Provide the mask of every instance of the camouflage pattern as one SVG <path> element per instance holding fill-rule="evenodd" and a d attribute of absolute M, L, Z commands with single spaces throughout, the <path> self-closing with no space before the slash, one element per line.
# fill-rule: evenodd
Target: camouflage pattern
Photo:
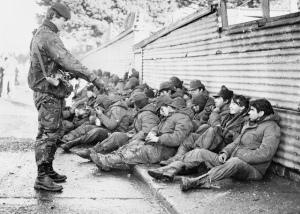
<path fill-rule="evenodd" d="M 87 68 L 82 65 L 78 60 L 74 58 L 70 52 L 65 48 L 62 42 L 57 33 L 58 32 L 57 28 L 54 24 L 49 21 L 45 21 L 41 27 L 37 31 L 33 37 L 30 48 L 30 58 L 31 62 L 29 71 L 28 76 L 28 84 L 32 90 L 50 94 L 56 96 L 61 93 L 62 90 L 64 90 L 61 84 L 57 87 L 52 85 L 45 79 L 38 57 L 36 49 L 37 47 L 40 51 L 40 52 L 46 72 L 47 76 L 54 76 L 58 74 L 61 70 L 66 71 L 75 76 L 84 79 L 89 82 L 94 82 L 97 78 L 94 73 L 88 72 Z"/>
<path fill-rule="evenodd" d="M 113 151 L 126 144 L 127 144 L 130 139 L 126 133 L 120 132 L 114 132 L 107 138 L 101 142 L 98 142 L 93 148 L 96 152 L 101 153 L 108 153 Z"/>
<path fill-rule="evenodd" d="M 82 125 L 71 131 L 67 134 L 63 136 L 62 140 L 66 142 L 74 140 L 77 138 L 81 137 L 85 135 L 90 131 L 98 127 L 99 126 L 87 124 L 82 124 Z"/>
<path fill-rule="evenodd" d="M 144 141 L 136 140 L 121 147 L 117 150 L 111 153 L 104 155 L 100 153 L 97 153 L 102 166 L 105 166 L 106 169 L 121 169 L 125 170 L 129 168 L 130 165 L 143 164 L 150 163 L 152 164 L 157 163 L 162 160 L 165 160 L 173 156 L 176 152 L 176 148 L 171 148 L 173 147 L 168 148 L 162 145 L 157 144 L 153 145 L 146 145 Z"/>
<path fill-rule="evenodd" d="M 64 102 L 63 98 L 67 95 L 65 91 L 66 89 L 64 84 L 59 84 L 57 87 L 50 84 L 45 78 L 38 58 L 37 49 L 38 47 L 45 69 L 46 75 L 49 77 L 53 77 L 62 71 L 66 71 L 75 76 L 91 82 L 95 81 L 98 78 L 92 73 L 88 72 L 84 66 L 67 51 L 57 33 L 58 31 L 57 27 L 49 21 L 45 21 L 41 27 L 37 31 L 33 37 L 30 47 L 30 60 L 31 62 L 28 74 L 28 85 L 34 92 L 34 99 L 35 105 L 38 111 L 38 117 L 39 129 L 36 141 L 35 150 L 36 162 L 38 166 L 52 162 L 57 148 L 57 140 L 61 137 L 62 131 L 62 113 Z"/>
<path fill-rule="evenodd" d="M 35 156 L 37 165 L 44 163 L 50 163 L 53 161 L 55 152 L 57 148 L 57 141 L 61 136 L 62 118 L 63 100 L 54 97 L 48 94 L 39 92 L 34 92 L 34 99 L 35 105 L 38 111 L 38 116 L 39 130 L 35 146 Z"/>

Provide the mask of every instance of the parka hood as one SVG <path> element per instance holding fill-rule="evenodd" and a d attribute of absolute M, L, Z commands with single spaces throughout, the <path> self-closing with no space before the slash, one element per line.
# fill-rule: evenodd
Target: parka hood
<path fill-rule="evenodd" d="M 144 107 L 137 112 L 147 111 L 150 111 L 156 114 L 157 110 L 156 112 L 156 107 L 153 103 L 149 103 L 151 104 L 148 104 Z"/>
<path fill-rule="evenodd" d="M 267 116 L 262 120 L 257 123 L 260 123 L 268 121 L 273 121 L 277 123 L 279 125 L 281 119 L 279 115 L 276 113 L 272 114 Z"/>

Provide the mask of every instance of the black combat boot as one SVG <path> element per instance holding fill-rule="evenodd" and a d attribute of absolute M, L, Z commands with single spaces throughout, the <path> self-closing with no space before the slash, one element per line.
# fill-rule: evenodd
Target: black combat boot
<path fill-rule="evenodd" d="M 91 160 L 90 153 L 91 155 L 91 150 L 89 149 L 82 149 L 84 150 L 76 151 L 74 153 L 82 158 L 86 159 Z"/>
<path fill-rule="evenodd" d="M 80 145 L 82 141 L 81 142 L 81 137 L 80 137 L 78 138 L 77 138 L 73 140 L 68 142 L 61 145 L 59 146 L 66 152 L 70 152 L 70 149 L 75 146 L 78 145 Z"/>
<path fill-rule="evenodd" d="M 54 172 L 52 161 L 51 163 L 47 164 L 47 168 L 46 172 L 53 181 L 57 183 L 64 182 L 65 182 L 65 181 L 67 178 L 67 176 L 58 174 L 55 170 Z"/>
<path fill-rule="evenodd" d="M 53 181 L 46 172 L 46 167 L 43 163 L 42 165 L 38 166 L 38 175 L 35 182 L 34 187 L 37 190 L 43 190 L 47 191 L 58 192 L 62 191 L 63 187 L 60 185 L 55 184 Z"/>
<path fill-rule="evenodd" d="M 193 188 L 204 188 L 208 189 L 212 187 L 210 178 L 209 178 L 208 174 L 205 174 L 195 178 L 190 178 L 182 177 L 180 185 L 181 191 L 187 191 Z"/>
<path fill-rule="evenodd" d="M 169 182 L 173 181 L 176 174 L 181 171 L 184 166 L 184 163 L 181 161 L 176 161 L 166 166 L 155 169 L 148 170 L 148 174 L 153 177 L 157 179 Z"/>

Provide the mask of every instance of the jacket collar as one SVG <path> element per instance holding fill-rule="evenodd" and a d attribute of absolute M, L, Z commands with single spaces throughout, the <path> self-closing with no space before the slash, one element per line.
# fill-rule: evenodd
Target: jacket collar
<path fill-rule="evenodd" d="M 261 120 L 255 121 L 251 121 L 249 120 L 247 124 L 247 128 L 253 127 L 253 128 L 258 126 L 258 125 L 268 121 L 273 121 L 277 123 L 278 125 L 280 121 L 280 118 L 278 114 L 276 113 L 274 114 L 272 114 L 262 118 L 259 119 Z"/>
<path fill-rule="evenodd" d="M 45 20 L 42 25 L 47 27 L 52 31 L 55 33 L 59 33 L 57 32 L 59 31 L 56 25 L 52 22 L 48 20 Z"/>

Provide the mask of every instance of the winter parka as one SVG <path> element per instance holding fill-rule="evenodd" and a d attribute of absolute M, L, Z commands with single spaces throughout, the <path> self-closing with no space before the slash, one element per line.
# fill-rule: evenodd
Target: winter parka
<path fill-rule="evenodd" d="M 132 122 L 132 115 L 129 114 L 128 108 L 125 102 L 121 100 L 117 102 L 110 106 L 108 110 L 103 114 L 99 115 L 98 116 L 103 126 L 109 130 L 109 131 L 113 132 L 117 131 L 118 132 L 127 132 Z"/>
<path fill-rule="evenodd" d="M 158 126 L 155 127 L 150 131 L 155 133 L 159 138 L 158 143 L 165 146 L 170 147 L 179 147 L 179 146 L 188 135 L 189 135 L 193 128 L 192 117 L 193 119 L 193 113 L 191 109 L 190 108 L 186 108 L 175 112 L 169 116 L 165 118 L 162 119 Z"/>
<path fill-rule="evenodd" d="M 145 107 L 138 111 L 134 119 L 133 125 L 135 133 L 136 133 L 132 138 L 132 140 L 138 140 L 136 139 L 144 140 L 145 136 L 151 131 L 151 129 L 159 124 L 159 118 L 157 115 L 156 111 L 156 107 L 153 103 L 146 105 Z"/>
<path fill-rule="evenodd" d="M 278 124 L 280 119 L 278 115 L 274 114 L 268 116 L 261 121 L 255 123 L 248 121 L 243 128 L 241 133 L 234 142 L 228 145 L 224 148 L 222 152 L 226 153 L 228 157 L 237 157 L 241 159 L 254 167 L 263 175 L 264 175 L 272 160 L 272 159 L 276 152 L 280 141 L 280 128 Z"/>

